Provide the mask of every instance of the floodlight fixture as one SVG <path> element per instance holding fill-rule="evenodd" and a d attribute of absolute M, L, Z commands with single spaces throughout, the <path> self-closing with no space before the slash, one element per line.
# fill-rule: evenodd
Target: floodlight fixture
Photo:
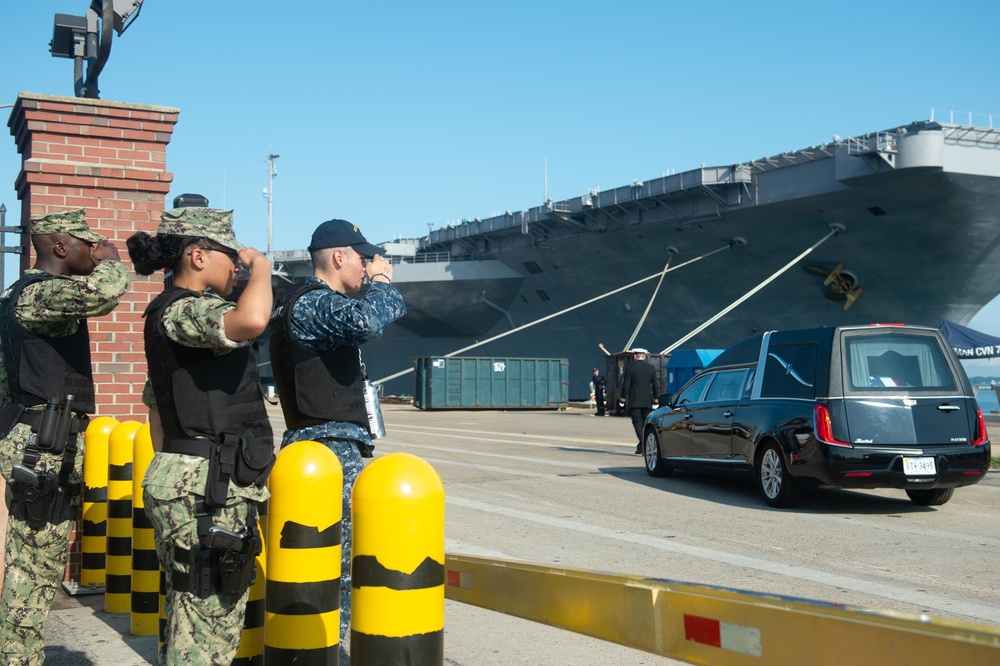
<path fill-rule="evenodd" d="M 84 43 L 87 32 L 87 21 L 85 17 L 62 14 L 55 14 L 53 36 L 50 42 L 50 52 L 55 57 L 71 58 L 84 55 Z"/>
<path fill-rule="evenodd" d="M 114 18 L 113 21 L 114 29 L 120 37 L 124 32 L 134 21 L 140 13 L 143 0 L 111 0 L 113 7 Z"/>
<path fill-rule="evenodd" d="M 92 0 L 84 17 L 56 13 L 50 49 L 52 56 L 74 59 L 74 90 L 77 97 L 99 98 L 98 76 L 109 58 L 114 30 L 121 35 L 138 16 L 143 0 Z M 87 74 L 83 76 L 84 60 L 87 64 Z"/>

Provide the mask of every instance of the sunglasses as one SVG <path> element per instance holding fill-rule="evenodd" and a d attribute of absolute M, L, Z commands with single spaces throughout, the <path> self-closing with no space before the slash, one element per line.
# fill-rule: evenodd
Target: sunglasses
<path fill-rule="evenodd" d="M 238 261 L 239 253 L 235 250 L 227 248 L 207 247 L 203 247 L 200 249 L 211 251 L 218 252 L 226 255 L 234 261 Z"/>

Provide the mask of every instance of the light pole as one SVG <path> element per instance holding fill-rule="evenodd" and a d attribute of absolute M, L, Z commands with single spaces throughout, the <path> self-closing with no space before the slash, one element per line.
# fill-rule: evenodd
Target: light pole
<path fill-rule="evenodd" d="M 272 249 L 272 223 L 273 201 L 273 178 L 277 177 L 275 162 L 280 156 L 275 154 L 269 154 L 265 161 L 268 165 L 268 185 L 263 191 L 263 195 L 267 200 L 268 204 L 267 217 L 267 255 L 270 260 Z"/>

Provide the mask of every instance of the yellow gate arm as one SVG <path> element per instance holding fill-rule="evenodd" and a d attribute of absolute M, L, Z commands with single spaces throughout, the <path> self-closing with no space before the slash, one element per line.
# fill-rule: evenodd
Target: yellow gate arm
<path fill-rule="evenodd" d="M 1000 665 L 1000 628 L 837 604 L 666 580 L 446 554 L 446 598 L 557 627 L 686 662 L 720 666 L 739 665 L 840 666 L 860 663 L 909 665 L 954 663 L 969 666 Z"/>

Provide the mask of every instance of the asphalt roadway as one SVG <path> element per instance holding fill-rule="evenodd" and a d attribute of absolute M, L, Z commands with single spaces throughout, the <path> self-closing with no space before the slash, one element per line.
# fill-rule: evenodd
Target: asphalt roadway
<path fill-rule="evenodd" d="M 407 405 L 384 405 L 388 437 L 378 443 L 377 453 L 405 451 L 429 461 L 441 476 L 446 490 L 446 552 L 632 574 L 808 598 L 1000 626 L 1000 472 L 993 471 L 980 485 L 958 490 L 950 503 L 940 507 L 915 507 L 901 491 L 813 491 L 796 510 L 773 510 L 763 505 L 751 483 L 678 473 L 668 479 L 651 479 L 644 471 L 627 418 L 596 418 L 588 408 L 575 407 L 562 411 L 419 411 Z M 644 652 L 447 600 L 445 616 L 445 665 L 480 666 L 519 664 L 628 666 L 681 663 Z M 46 663 L 56 665 L 155 664 L 156 638 L 131 636 L 129 615 L 103 612 L 103 596 L 59 594 L 46 626 Z M 279 437 L 284 426 L 276 409 L 271 417 Z M 1000 420 L 990 419 L 991 430 L 1000 434 Z"/>

